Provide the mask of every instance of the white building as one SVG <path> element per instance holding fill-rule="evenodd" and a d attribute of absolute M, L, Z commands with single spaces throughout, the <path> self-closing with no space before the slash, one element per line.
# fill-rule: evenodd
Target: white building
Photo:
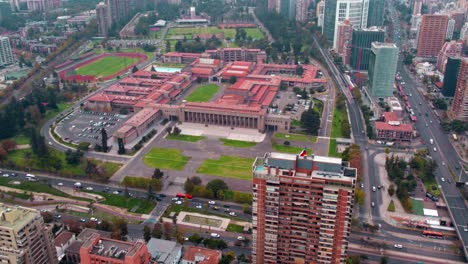
<path fill-rule="evenodd" d="M 333 41 L 333 49 L 336 49 L 337 41 L 337 29 L 339 23 L 345 20 L 349 20 L 353 26 L 353 28 L 366 28 L 367 24 L 369 4 L 369 0 L 327 0 L 325 3 L 325 8 L 324 25 L 322 29 L 322 32 L 329 41 Z"/>
<path fill-rule="evenodd" d="M 468 42 L 468 22 L 465 22 L 465 23 L 460 32 L 460 37 L 459 39 L 464 41 L 466 45 Z"/>
<path fill-rule="evenodd" d="M 325 2 L 322 0 L 317 4 L 316 9 L 316 15 L 318 19 L 317 21 L 317 25 L 320 27 L 322 27 L 324 22 L 324 18 Z"/>
<path fill-rule="evenodd" d="M 152 238 L 147 242 L 147 247 L 155 263 L 176 264 L 178 263 L 182 257 L 182 245 L 176 243 L 176 242 L 159 239 Z"/>
<path fill-rule="evenodd" d="M 9 38 L 7 37 L 0 37 L 0 66 L 4 66 L 6 65 L 13 64 L 15 60 L 14 59 L 13 53 L 11 48 Z"/>
<path fill-rule="evenodd" d="M 449 19 L 448 22 L 447 26 L 446 37 L 444 38 L 449 39 L 451 40 L 453 36 L 454 28 L 455 24 L 455 20 L 453 19 Z"/>

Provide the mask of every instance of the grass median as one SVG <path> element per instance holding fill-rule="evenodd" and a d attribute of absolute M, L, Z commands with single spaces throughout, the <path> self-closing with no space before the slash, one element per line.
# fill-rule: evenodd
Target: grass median
<path fill-rule="evenodd" d="M 317 141 L 317 136 L 314 136 L 302 134 L 295 134 L 275 133 L 274 137 L 278 139 L 281 139 L 291 141 L 311 142 L 314 143 Z"/>
<path fill-rule="evenodd" d="M 170 140 L 174 140 L 190 142 L 197 142 L 203 139 L 205 139 L 205 137 L 203 136 L 183 135 L 179 134 L 180 135 L 169 134 L 164 138 Z"/>
<path fill-rule="evenodd" d="M 239 140 L 221 139 L 219 140 L 224 143 L 223 144 L 223 145 L 231 147 L 246 148 L 252 147 L 256 146 L 257 143 L 255 142 L 243 141 Z"/>

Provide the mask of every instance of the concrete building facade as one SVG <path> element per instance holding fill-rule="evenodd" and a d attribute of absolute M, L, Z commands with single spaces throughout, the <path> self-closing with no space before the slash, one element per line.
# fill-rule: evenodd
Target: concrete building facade
<path fill-rule="evenodd" d="M 382 121 L 376 121 L 375 123 L 376 135 L 376 139 L 386 141 L 411 141 L 413 137 L 413 128 L 411 124 L 407 124 L 400 122 L 396 114 L 392 112 L 384 112 L 383 114 Z"/>
<path fill-rule="evenodd" d="M 419 36 L 417 48 L 417 57 L 431 58 L 435 58 L 439 53 L 445 41 L 446 32 L 447 30 L 448 16 L 444 15 L 423 15 L 421 25 L 419 32 Z"/>
<path fill-rule="evenodd" d="M 324 21 L 325 3 L 325 2 L 326 1 L 322 0 L 318 3 L 317 2 L 316 9 L 317 24 L 319 27 L 323 27 Z"/>
<path fill-rule="evenodd" d="M 447 23 L 447 27 L 445 39 L 449 39 L 450 40 L 452 39 L 455 25 L 455 20 L 453 19 L 449 19 Z"/>
<path fill-rule="evenodd" d="M 28 11 L 36 11 L 45 12 L 53 10 L 59 8 L 61 5 L 61 0 L 27 0 L 26 2 Z"/>
<path fill-rule="evenodd" d="M 369 79 L 369 90 L 372 97 L 379 98 L 388 97 L 393 96 L 393 86 L 397 69 L 398 57 L 399 52 L 398 48 L 395 44 L 391 43 L 387 43 L 373 42 L 369 61 L 369 69 L 368 73 Z"/>
<path fill-rule="evenodd" d="M 384 12 L 385 0 L 369 0 L 369 3 L 367 27 L 377 26 L 378 27 L 383 27 L 384 21 Z"/>
<path fill-rule="evenodd" d="M 333 42 L 333 48 L 336 49 L 337 32 L 337 28 L 339 23 L 345 20 L 349 20 L 354 28 L 367 28 L 369 0 L 327 0 L 325 3 L 324 20 L 324 24 L 322 28 L 322 33 L 328 41 Z"/>
<path fill-rule="evenodd" d="M 412 13 L 414 15 L 421 14 L 422 6 L 423 3 L 422 0 L 415 0 L 413 4 L 413 8 Z"/>
<path fill-rule="evenodd" d="M 267 153 L 262 157 L 257 157 L 253 167 L 253 218 L 252 255 L 254 264 L 333 263 L 344 263 L 347 253 L 354 194 L 354 188 L 356 180 L 356 169 L 350 168 L 341 159 L 317 156 L 301 156 L 292 154 L 274 153 Z"/>
<path fill-rule="evenodd" d="M 103 2 L 100 2 L 96 7 L 97 24 L 98 28 L 98 32 L 99 36 L 106 37 L 108 36 L 109 30 L 112 24 L 112 18 L 110 8 L 108 5 Z"/>
<path fill-rule="evenodd" d="M 57 264 L 58 260 L 56 250 L 54 244 L 53 235 L 49 226 L 44 224 L 43 219 L 38 210 L 17 206 L 12 206 L 4 204 L 0 204 L 0 263 L 24 263 L 47 264 Z"/>
<path fill-rule="evenodd" d="M 14 56 L 11 48 L 10 41 L 8 37 L 1 37 L 0 35 L 0 66 L 4 66 L 9 65 L 14 63 Z"/>
<path fill-rule="evenodd" d="M 370 27 L 372 28 L 354 29 L 353 30 L 351 45 L 351 49 L 350 66 L 354 69 L 358 71 L 364 71 L 368 70 L 369 66 L 369 58 L 371 51 L 371 44 L 374 42 L 384 42 L 385 36 L 385 29 L 376 27 Z"/>
<path fill-rule="evenodd" d="M 459 57 L 448 57 L 445 66 L 443 83 L 442 94 L 447 97 L 454 97 L 457 84 L 457 83 L 461 62 L 461 58 Z"/>
<path fill-rule="evenodd" d="M 119 23 L 123 21 L 130 16 L 131 6 L 130 0 L 107 0 L 106 4 L 109 6 L 113 23 Z"/>
<path fill-rule="evenodd" d="M 468 121 L 468 58 L 464 57 L 461 62 L 460 68 L 459 70 L 456 88 L 454 98 L 452 105 L 452 114 L 453 118 L 463 121 Z"/>
<path fill-rule="evenodd" d="M 463 49 L 463 42 L 461 41 L 451 41 L 449 42 L 445 42 L 440 51 L 438 55 L 436 67 L 443 73 L 445 72 L 445 66 L 447 62 L 447 58 L 450 57 L 460 57 Z"/>
<path fill-rule="evenodd" d="M 336 51 L 340 56 L 342 58 L 343 62 L 346 65 L 350 65 L 351 48 L 353 32 L 352 24 L 348 21 L 350 20 L 345 20 L 338 25 L 337 42 L 337 47 Z"/>

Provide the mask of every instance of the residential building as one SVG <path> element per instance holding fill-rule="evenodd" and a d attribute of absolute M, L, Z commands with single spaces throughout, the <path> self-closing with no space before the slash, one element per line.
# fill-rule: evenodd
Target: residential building
<path fill-rule="evenodd" d="M 423 3 L 422 0 L 415 0 L 413 6 L 413 10 L 412 14 L 414 15 L 421 14 L 422 6 Z"/>
<path fill-rule="evenodd" d="M 461 64 L 461 58 L 459 57 L 447 57 L 445 67 L 443 83 L 442 94 L 446 97 L 453 97 L 455 94 L 459 72 Z"/>
<path fill-rule="evenodd" d="M 378 27 L 383 27 L 384 25 L 384 10 L 385 0 L 369 0 L 368 19 L 367 23 L 367 27 L 377 26 Z"/>
<path fill-rule="evenodd" d="M 450 57 L 457 57 L 461 56 L 463 48 L 463 42 L 459 40 L 455 41 L 445 42 L 440 51 L 438 55 L 436 67 L 443 73 L 445 72 L 445 66 L 447 62 L 447 58 Z"/>
<path fill-rule="evenodd" d="M 376 139 L 380 140 L 389 141 L 411 141 L 413 136 L 413 128 L 411 124 L 405 124 L 399 121 L 395 113 L 391 112 L 384 112 L 382 117 L 382 121 L 376 121 L 375 123 L 376 135 Z"/>
<path fill-rule="evenodd" d="M 348 19 L 339 24 L 337 30 L 338 30 L 337 37 L 337 47 L 336 51 L 342 59 L 345 65 L 349 65 L 350 64 L 351 46 L 352 41 L 353 29 L 351 24 Z"/>
<path fill-rule="evenodd" d="M 20 10 L 20 0 L 9 0 L 10 5 L 11 9 L 11 11 L 16 12 Z"/>
<path fill-rule="evenodd" d="M 253 172 L 253 216 L 252 255 L 254 264 L 273 263 L 291 264 L 298 263 L 344 263 L 347 254 L 354 197 L 354 190 L 357 174 L 356 168 L 348 168 L 347 163 L 338 158 L 309 155 L 304 154 L 298 155 L 271 152 L 255 159 Z"/>
<path fill-rule="evenodd" d="M 240 61 L 255 62 L 263 62 L 266 58 L 266 53 L 259 49 L 237 48 L 219 48 L 215 50 L 205 50 L 205 54 L 209 55 L 210 58 L 214 59 L 218 59 L 222 60 L 226 62 Z"/>
<path fill-rule="evenodd" d="M 296 0 L 280 0 L 280 8 L 279 13 L 285 17 L 286 17 L 291 20 L 295 20 L 296 12 Z"/>
<path fill-rule="evenodd" d="M 8 37 L 4 37 L 0 36 L 0 66 L 2 66 L 9 65 L 14 63 L 14 56 L 11 48 L 10 41 Z"/>
<path fill-rule="evenodd" d="M 35 11 L 46 12 L 59 8 L 61 5 L 61 0 L 27 0 L 26 2 L 28 11 Z"/>
<path fill-rule="evenodd" d="M 383 28 L 371 27 L 372 28 L 354 29 L 353 30 L 351 45 L 351 51 L 350 64 L 352 68 L 358 71 L 364 71 L 368 70 L 369 66 L 369 57 L 371 50 L 371 46 L 372 42 L 384 42 L 385 32 Z"/>
<path fill-rule="evenodd" d="M 322 28 L 322 33 L 326 38 L 329 41 L 333 42 L 333 49 L 336 49 L 337 29 L 339 23 L 345 20 L 349 20 L 353 27 L 354 28 L 363 28 L 367 27 L 368 16 L 369 0 L 326 0 L 325 4 L 324 19 L 324 24 Z"/>
<path fill-rule="evenodd" d="M 103 37 L 107 37 L 112 24 L 112 20 L 111 13 L 109 6 L 104 3 L 105 2 L 101 2 L 97 4 L 96 9 L 97 22 L 98 30 L 98 35 Z"/>
<path fill-rule="evenodd" d="M 270 12 L 273 12 L 274 11 L 278 13 L 279 12 L 280 2 L 282 0 L 268 0 L 267 7 Z M 260 2 L 259 0 L 258 2 Z"/>
<path fill-rule="evenodd" d="M 419 32 L 419 36 L 417 50 L 417 57 L 433 58 L 437 57 L 438 54 L 444 43 L 447 29 L 448 17 L 445 15 L 423 15 L 421 25 Z"/>
<path fill-rule="evenodd" d="M 58 262 L 53 240 L 53 236 L 50 226 L 45 224 L 39 210 L 18 206 L 12 206 L 0 203 L 0 263 L 20 263 L 57 264 Z"/>
<path fill-rule="evenodd" d="M 64 248 L 64 260 L 63 262 L 70 264 L 79 264 L 81 263 L 80 258 L 80 250 L 85 240 L 87 240 L 93 233 L 97 233 L 98 234 L 102 237 L 109 238 L 111 237 L 111 232 L 107 232 L 105 231 L 88 228 L 84 228 L 81 232 L 76 238 L 76 240 L 71 243 L 65 250 Z"/>
<path fill-rule="evenodd" d="M 460 69 L 458 75 L 457 83 L 454 98 L 452 105 L 452 114 L 453 118 L 463 121 L 468 121 L 468 58 L 464 57 L 461 62 Z"/>
<path fill-rule="evenodd" d="M 458 0 L 458 7 L 465 10 L 468 9 L 468 1 L 466 0 Z"/>
<path fill-rule="evenodd" d="M 369 91 L 372 97 L 379 98 L 388 97 L 393 96 L 393 88 L 394 80 L 397 68 L 398 58 L 399 51 L 397 46 L 392 43 L 387 43 L 373 42 L 372 45 L 369 61 L 369 69 L 368 73 L 369 79 Z"/>
<path fill-rule="evenodd" d="M 109 6 L 112 19 L 113 23 L 118 23 L 123 22 L 127 19 L 129 18 L 131 9 L 130 0 L 107 0 L 106 4 Z"/>
<path fill-rule="evenodd" d="M 155 263 L 174 264 L 178 264 L 182 256 L 182 245 L 178 244 L 175 242 L 161 239 L 151 238 L 147 244 L 148 250 L 151 256 L 151 258 Z"/>
<path fill-rule="evenodd" d="M 94 233 L 85 240 L 80 249 L 80 263 L 83 264 L 102 263 L 125 264 L 150 264 L 150 257 L 146 244 L 142 241 L 130 242 L 111 239 L 106 238 L 97 233 Z"/>
<path fill-rule="evenodd" d="M 295 9 L 296 9 L 295 13 L 296 15 L 295 20 L 298 21 L 302 22 L 307 20 L 308 12 L 308 7 L 310 3 L 310 1 L 308 0 L 295 0 L 296 2 Z"/>
<path fill-rule="evenodd" d="M 319 27 L 323 27 L 324 20 L 325 2 L 326 1 L 322 0 L 318 3 L 317 2 L 316 9 L 317 24 Z"/>
<path fill-rule="evenodd" d="M 468 22 L 466 22 L 463 26 L 460 32 L 460 36 L 459 38 L 460 40 L 464 41 L 465 44 L 468 44 Z"/>
<path fill-rule="evenodd" d="M 204 248 L 200 247 L 190 246 L 186 251 L 181 261 L 181 264 L 218 264 L 221 259 L 221 251 Z"/>
<path fill-rule="evenodd" d="M 57 253 L 58 261 L 60 262 L 65 256 L 65 251 L 72 243 L 76 241 L 76 238 L 74 233 L 67 231 L 62 231 L 54 240 L 55 248 Z"/>
<path fill-rule="evenodd" d="M 447 23 L 447 27 L 445 39 L 449 39 L 450 40 L 452 39 L 455 25 L 455 20 L 453 19 L 449 19 Z"/>

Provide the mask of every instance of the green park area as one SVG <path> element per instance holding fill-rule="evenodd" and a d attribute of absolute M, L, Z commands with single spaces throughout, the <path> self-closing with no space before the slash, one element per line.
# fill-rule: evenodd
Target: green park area
<path fill-rule="evenodd" d="M 19 134 L 15 135 L 12 139 L 11 137 L 11 140 L 15 141 L 17 145 L 21 145 L 30 144 L 30 138 L 27 136 L 23 134 Z"/>
<path fill-rule="evenodd" d="M 391 212 L 395 212 L 395 205 L 393 200 L 393 198 L 389 204 L 388 209 L 387 207 L 387 211 Z"/>
<path fill-rule="evenodd" d="M 234 156 L 226 156 L 222 155 L 219 159 L 209 159 L 205 160 L 197 170 L 197 173 L 201 173 L 211 175 L 251 180 L 252 176 L 252 165 L 255 159 L 251 158 L 246 158 Z"/>
<path fill-rule="evenodd" d="M 177 149 L 163 148 L 152 148 L 150 152 L 147 153 L 144 157 L 144 163 L 148 166 L 155 168 L 175 170 L 182 170 L 185 166 L 188 161 L 189 161 L 190 157 L 184 156 L 182 155 L 182 151 Z"/>
<path fill-rule="evenodd" d="M 215 94 L 219 91 L 219 87 L 217 85 L 213 84 L 208 84 L 206 85 L 202 85 L 197 87 L 186 99 L 189 102 L 209 102 Z"/>
<path fill-rule="evenodd" d="M 243 233 L 244 229 L 244 227 L 240 225 L 234 224 L 229 224 L 227 227 L 226 231 L 228 232 Z"/>
<path fill-rule="evenodd" d="M 206 138 L 203 136 L 183 135 L 181 134 L 178 135 L 172 134 L 168 134 L 165 138 L 165 139 L 172 140 L 176 140 L 190 142 L 197 142 Z"/>
<path fill-rule="evenodd" d="M 192 39 L 192 34 L 213 34 L 224 33 L 224 38 L 234 39 L 236 34 L 236 29 L 221 29 L 217 27 L 185 27 L 181 28 L 172 28 L 168 31 L 167 38 L 171 38 L 171 36 L 186 36 L 187 39 Z M 253 39 L 260 39 L 264 36 L 261 30 L 257 28 L 243 28 L 246 32 L 247 37 L 251 37 Z"/>
<path fill-rule="evenodd" d="M 336 139 L 330 139 L 329 146 L 328 156 L 333 157 L 341 158 L 341 154 L 337 152 L 337 143 Z"/>
<path fill-rule="evenodd" d="M 332 129 L 331 136 L 333 138 L 350 138 L 350 129 L 348 117 L 344 97 L 339 95 L 337 98 L 335 106 L 333 113 Z"/>
<path fill-rule="evenodd" d="M 104 200 L 99 203 L 114 206 L 127 209 L 130 212 L 143 214 L 147 214 L 151 212 L 156 204 L 155 202 L 150 200 L 138 198 L 133 198 L 128 196 L 115 194 L 106 193 L 98 192 L 89 192 L 94 193 L 104 197 Z"/>
<path fill-rule="evenodd" d="M 49 120 L 54 117 L 58 114 L 71 107 L 72 105 L 71 103 L 67 103 L 63 102 L 57 104 L 57 109 L 49 109 L 47 110 L 45 115 L 44 120 Z"/>
<path fill-rule="evenodd" d="M 254 142 L 244 141 L 238 140 L 222 139 L 221 139 L 219 140 L 223 142 L 223 145 L 231 147 L 247 148 L 256 146 L 256 143 Z"/>
<path fill-rule="evenodd" d="M 91 214 L 91 212 L 82 212 L 71 210 L 67 210 L 61 209 L 57 211 L 64 214 L 65 214 L 87 219 L 88 218 L 94 217 L 102 221 L 103 220 L 111 222 L 115 220 L 116 216 L 100 210 L 98 209 L 94 209 Z M 139 224 L 142 222 L 140 221 L 134 220 L 130 218 L 125 219 L 127 220 L 128 224 Z"/>
<path fill-rule="evenodd" d="M 111 56 L 107 56 L 89 64 L 83 66 L 73 71 L 77 74 L 87 76 L 104 77 L 109 76 L 123 70 L 133 64 L 140 60 L 137 58 L 123 57 Z"/>
<path fill-rule="evenodd" d="M 275 133 L 274 137 L 278 139 L 281 139 L 289 141 L 311 142 L 313 143 L 317 141 L 317 137 L 303 134 L 291 134 L 279 133 Z"/>
<path fill-rule="evenodd" d="M 420 200 L 410 199 L 410 201 L 412 205 L 412 213 L 414 214 L 423 216 L 424 214 L 424 205 L 423 201 Z"/>

